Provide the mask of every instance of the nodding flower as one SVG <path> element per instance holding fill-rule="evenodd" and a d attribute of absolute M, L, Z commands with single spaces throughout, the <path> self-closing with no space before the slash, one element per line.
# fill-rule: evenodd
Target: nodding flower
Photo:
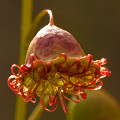
<path fill-rule="evenodd" d="M 40 99 L 40 101 L 44 109 L 50 112 L 54 111 L 57 108 L 58 104 L 58 96 L 63 109 L 66 114 L 68 111 L 65 103 L 65 99 L 69 100 L 73 102 L 78 103 L 80 102 L 79 94 L 81 95 L 82 99 L 86 99 L 87 94 L 86 94 L 85 90 L 100 90 L 103 85 L 103 81 L 100 79 L 111 75 L 111 72 L 105 67 L 101 67 L 106 64 L 107 60 L 104 58 L 94 61 L 91 54 L 85 55 L 85 54 L 81 47 L 74 37 L 68 32 L 62 29 L 55 26 L 54 23 L 52 12 L 49 10 L 45 10 L 49 15 L 50 16 L 50 20 L 48 25 L 47 25 L 38 32 L 31 42 L 28 49 L 26 57 L 25 64 L 20 66 L 21 65 L 13 64 L 11 68 L 12 75 L 8 79 L 8 86 L 12 89 L 14 93 L 19 94 L 20 94 L 23 100 L 23 101 L 28 102 L 30 101 L 34 103 L 36 102 L 35 93 Z M 53 108 L 49 109 L 48 109 L 45 104 L 44 99 L 45 95 L 49 97 L 49 105 Z M 70 94 L 75 96 L 76 100 L 73 100 L 64 95 L 66 94 L 64 93 Z M 16 66 L 19 70 L 17 75 L 14 71 L 14 70 Z"/>

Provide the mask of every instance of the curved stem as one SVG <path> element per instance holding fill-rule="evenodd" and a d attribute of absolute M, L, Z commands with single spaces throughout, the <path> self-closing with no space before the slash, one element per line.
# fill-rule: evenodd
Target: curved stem
<path fill-rule="evenodd" d="M 22 4 L 21 7 L 22 5 L 21 12 L 21 35 L 20 50 L 20 58 L 19 62 L 20 64 L 24 64 L 25 60 L 26 53 L 27 49 L 28 46 L 25 47 L 26 41 L 26 37 L 29 32 L 30 29 L 32 24 L 32 20 L 33 6 L 33 0 L 22 0 Z"/>
<path fill-rule="evenodd" d="M 54 20 L 53 15 L 51 10 L 45 10 L 49 15 L 49 25 L 51 25 L 49 26 L 54 25 Z"/>

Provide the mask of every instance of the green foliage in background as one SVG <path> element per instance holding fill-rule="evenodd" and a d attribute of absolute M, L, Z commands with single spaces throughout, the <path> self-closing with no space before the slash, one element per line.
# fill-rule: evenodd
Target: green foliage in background
<path fill-rule="evenodd" d="M 88 95 L 86 100 L 80 100 L 82 101 L 78 104 L 74 104 L 76 103 L 70 102 L 68 105 L 68 109 L 69 113 L 67 115 L 67 120 L 120 120 L 120 107 L 118 103 L 113 96 L 112 96 L 107 92 L 104 90 L 100 90 L 98 91 L 92 91 L 88 92 Z"/>

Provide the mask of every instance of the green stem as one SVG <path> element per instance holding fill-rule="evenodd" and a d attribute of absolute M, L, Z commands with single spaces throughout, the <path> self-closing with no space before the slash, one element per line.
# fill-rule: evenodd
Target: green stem
<path fill-rule="evenodd" d="M 33 7 L 33 0 L 22 0 L 22 7 L 21 11 L 22 9 L 21 14 L 21 37 L 20 52 L 20 62 L 19 60 L 20 64 L 24 64 L 24 62 L 26 54 L 27 48 L 25 47 L 26 37 L 28 33 L 30 28 L 31 28 L 32 21 Z"/>
<path fill-rule="evenodd" d="M 21 3 L 22 8 L 21 11 L 22 9 L 21 14 L 21 37 L 20 50 L 20 54 L 19 63 L 22 64 L 24 63 L 26 52 L 26 47 L 24 47 L 25 40 L 26 36 L 28 33 L 31 26 L 32 18 L 33 4 L 33 0 L 22 0 L 22 5 Z M 15 118 L 15 120 L 26 120 L 27 108 L 27 103 L 26 103 L 22 100 L 20 95 L 17 95 L 16 102 Z"/>
<path fill-rule="evenodd" d="M 38 120 L 40 117 L 44 109 L 42 105 L 40 104 L 42 103 L 38 103 L 38 104 L 33 111 L 29 117 L 28 120 Z M 44 97 L 46 98 L 44 99 L 46 104 L 48 103 L 49 98 L 48 97 Z"/>

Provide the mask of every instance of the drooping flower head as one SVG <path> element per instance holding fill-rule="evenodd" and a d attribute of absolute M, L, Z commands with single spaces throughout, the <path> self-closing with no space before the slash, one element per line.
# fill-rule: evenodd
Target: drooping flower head
<path fill-rule="evenodd" d="M 48 25 L 47 25 L 38 32 L 31 42 L 28 49 L 26 57 L 25 64 L 20 66 L 16 64 L 13 64 L 11 68 L 12 75 L 8 78 L 8 86 L 12 89 L 14 93 L 19 94 L 21 95 L 22 99 L 26 102 L 32 101 L 34 104 L 36 101 L 34 95 L 37 94 L 44 109 L 50 112 L 54 111 L 57 108 L 58 104 L 58 96 L 63 109 L 65 113 L 68 113 L 64 98 L 79 104 L 80 101 L 79 96 L 79 93 L 83 99 L 86 99 L 86 95 L 85 90 L 96 90 L 100 89 L 103 85 L 101 78 L 103 78 L 107 76 L 110 76 L 111 72 L 105 67 L 102 67 L 102 65 L 105 65 L 107 61 L 105 58 L 103 58 L 99 60 L 93 61 L 92 59 L 92 55 L 88 54 L 89 55 L 85 55 L 85 54 L 81 47 L 74 37 L 68 32 L 62 29 L 55 26 L 54 24 L 52 12 L 50 10 L 46 10 L 50 16 L 50 20 Z M 47 109 L 45 104 L 44 99 L 45 96 L 49 96 L 49 105 L 53 107 L 51 110 Z M 64 95 L 64 93 L 70 94 L 75 96 L 76 100 L 72 100 Z M 19 70 L 18 74 L 15 74 L 14 69 L 15 67 L 19 68 Z"/>

